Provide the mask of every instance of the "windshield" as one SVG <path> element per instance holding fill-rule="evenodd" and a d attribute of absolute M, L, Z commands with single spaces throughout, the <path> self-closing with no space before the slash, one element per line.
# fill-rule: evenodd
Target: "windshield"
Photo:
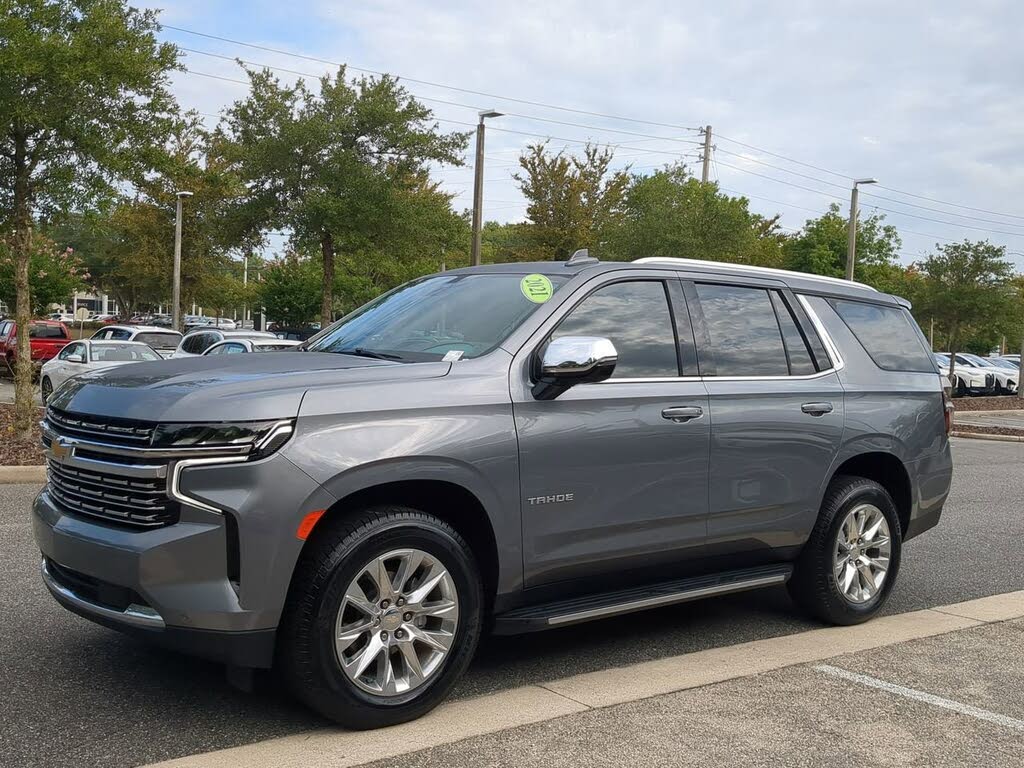
<path fill-rule="evenodd" d="M 313 351 L 351 354 L 405 362 L 452 360 L 475 358 L 493 350 L 517 328 L 567 280 L 567 276 L 551 276 L 493 273 L 433 275 L 404 285 L 357 310 L 310 342 L 306 348 Z"/>
<path fill-rule="evenodd" d="M 93 344 L 92 351 L 93 361 L 101 362 L 159 361 L 163 359 L 149 347 L 133 344 Z"/>
<path fill-rule="evenodd" d="M 936 361 L 940 366 L 948 368 L 950 364 L 950 361 L 948 356 L 941 354 L 935 354 L 934 357 Z"/>
<path fill-rule="evenodd" d="M 978 367 L 987 368 L 996 366 L 982 358 L 972 354 L 965 354 L 967 353 L 959 355 L 971 365 Z"/>

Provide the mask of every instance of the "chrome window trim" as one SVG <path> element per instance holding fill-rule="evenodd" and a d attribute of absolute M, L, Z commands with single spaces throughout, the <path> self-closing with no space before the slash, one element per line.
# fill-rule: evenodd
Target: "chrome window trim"
<path fill-rule="evenodd" d="M 839 351 L 837 346 L 830 335 L 825 328 L 820 318 L 805 295 L 801 294 L 794 294 L 811 321 L 821 340 L 832 363 L 832 370 L 839 372 L 845 367 L 844 361 Z"/>
<path fill-rule="evenodd" d="M 236 455 L 246 456 L 250 451 L 250 446 L 199 446 L 175 449 L 146 448 L 142 447 L 120 446 L 70 435 L 62 435 L 54 431 L 47 421 L 41 421 L 40 425 L 43 436 L 52 440 L 60 438 L 71 446 L 82 447 L 96 452 L 118 456 L 139 457 L 158 459 L 174 459 L 197 455 L 207 455 L 213 454 L 231 456 Z"/>
<path fill-rule="evenodd" d="M 740 273 L 755 277 L 760 275 L 802 279 L 846 286 L 852 285 L 869 290 L 873 292 L 878 292 L 876 288 L 866 284 L 840 278 L 766 267 L 703 260 L 672 257 L 645 257 L 632 261 L 636 264 L 662 264 L 689 267 L 710 268 L 716 271 L 731 273 Z"/>
<path fill-rule="evenodd" d="M 197 466 L 210 466 L 222 464 L 223 465 L 247 461 L 247 456 L 220 456 L 178 460 L 172 466 L 167 491 L 169 497 L 184 504 L 221 515 L 225 514 L 223 510 L 208 504 L 185 494 L 180 489 L 180 476 L 185 469 Z"/>

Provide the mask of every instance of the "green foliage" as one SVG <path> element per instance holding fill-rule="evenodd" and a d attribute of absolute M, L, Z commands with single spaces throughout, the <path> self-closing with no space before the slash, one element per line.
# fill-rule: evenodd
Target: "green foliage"
<path fill-rule="evenodd" d="M 47 314 L 52 304 L 65 304 L 76 291 L 82 289 L 89 275 L 81 261 L 71 248 L 60 248 L 52 240 L 38 235 L 33 238 L 29 264 L 29 278 L 32 300 L 31 311 L 34 316 Z M 15 262 L 12 250 L 6 243 L 0 242 L 0 300 L 11 307 L 16 303 L 14 272 Z"/>
<path fill-rule="evenodd" d="M 613 152 L 586 145 L 582 156 L 568 156 L 564 152 L 550 153 L 545 143 L 529 147 L 519 159 L 522 172 L 513 175 L 528 203 L 527 212 L 532 224 L 515 229 L 515 244 L 503 251 L 503 260 L 565 260 L 577 249 L 588 248 L 597 256 L 602 250 L 602 244 L 622 221 L 626 194 L 631 179 L 627 170 L 611 170 Z"/>
<path fill-rule="evenodd" d="M 251 234 L 270 228 L 291 230 L 298 250 L 320 249 L 323 268 L 321 320 L 328 323 L 334 313 L 335 256 L 339 255 L 346 266 L 359 255 L 413 250 L 408 244 L 444 241 L 456 225 L 448 197 L 429 181 L 429 163 L 460 164 L 467 134 L 439 132 L 430 112 L 391 77 L 361 78 L 349 84 L 342 67 L 334 77 L 321 78 L 318 92 L 311 91 L 301 80 L 293 86 L 282 85 L 268 70 L 247 72 L 251 83 L 250 95 L 230 108 L 219 134 L 225 157 L 238 172 L 248 192 L 229 215 L 237 233 Z"/>
<path fill-rule="evenodd" d="M 936 326 L 936 345 L 953 352 L 963 350 L 965 342 L 976 351 L 985 352 L 998 344 L 998 336 L 1007 330 L 1016 331 L 1021 322 L 1022 306 L 1021 281 L 1014 278 L 1012 265 L 1005 257 L 1005 247 L 985 242 L 966 241 L 937 246 L 937 252 L 914 266 L 920 277 L 912 297 L 915 315 L 924 328 L 934 319 Z"/>
<path fill-rule="evenodd" d="M 610 235 L 613 257 L 628 260 L 644 257 L 677 257 L 759 264 L 771 260 L 777 237 L 773 224 L 749 212 L 747 198 L 729 196 L 720 192 L 716 184 L 702 183 L 691 176 L 683 164 L 667 167 L 647 176 L 634 176 L 627 193 L 622 224 Z"/>
<path fill-rule="evenodd" d="M 808 220 L 800 233 L 788 240 L 783 249 L 784 264 L 787 269 L 837 277 L 844 277 L 848 240 L 848 218 L 841 215 L 839 205 L 833 202 L 826 213 L 815 219 Z M 884 224 L 884 216 L 874 214 L 858 219 L 856 258 L 854 278 L 886 292 L 894 292 L 900 284 L 902 269 L 898 263 L 898 253 L 902 244 L 895 227 Z"/>
<path fill-rule="evenodd" d="M 266 309 L 268 315 L 273 321 L 290 326 L 302 326 L 317 318 L 320 306 L 320 290 L 322 283 L 322 267 L 315 259 L 291 256 L 268 263 L 262 271 L 257 293 L 260 302 Z"/>

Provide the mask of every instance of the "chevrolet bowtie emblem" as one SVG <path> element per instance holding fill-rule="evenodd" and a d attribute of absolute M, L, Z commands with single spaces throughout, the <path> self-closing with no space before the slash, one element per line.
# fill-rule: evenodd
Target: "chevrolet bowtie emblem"
<path fill-rule="evenodd" d="M 56 439 L 51 441 L 50 449 L 52 454 L 55 459 L 62 460 L 66 459 L 71 454 L 71 447 L 60 438 Z"/>

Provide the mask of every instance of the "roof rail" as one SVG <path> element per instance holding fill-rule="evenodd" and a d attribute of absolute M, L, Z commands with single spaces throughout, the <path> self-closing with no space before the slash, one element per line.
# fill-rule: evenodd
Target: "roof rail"
<path fill-rule="evenodd" d="M 579 249 L 573 253 L 571 257 L 563 264 L 566 266 L 574 266 L 594 264 L 600 263 L 596 257 L 590 257 L 588 249 Z"/>
<path fill-rule="evenodd" d="M 704 260 L 670 257 L 647 257 L 634 260 L 634 263 L 651 264 L 663 263 L 684 266 L 711 268 L 723 271 L 733 271 L 760 274 L 770 276 L 792 277 L 838 285 L 855 286 L 877 292 L 876 288 L 866 284 L 834 277 L 774 268 Z"/>

